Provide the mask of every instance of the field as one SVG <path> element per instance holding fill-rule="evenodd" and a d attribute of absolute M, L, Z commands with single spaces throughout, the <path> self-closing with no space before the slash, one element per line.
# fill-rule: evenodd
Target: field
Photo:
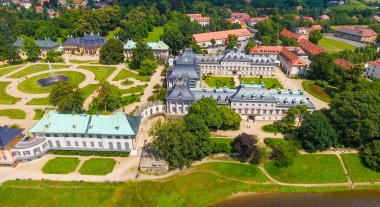
<path fill-rule="evenodd" d="M 294 183 L 336 183 L 347 182 L 343 169 L 339 160 L 336 155 L 319 155 L 312 154 L 308 155 L 299 155 L 294 161 L 293 165 L 288 167 L 280 168 L 274 165 L 273 160 L 265 164 L 265 168 L 270 175 L 274 178 L 281 182 Z"/>
<path fill-rule="evenodd" d="M 119 74 L 113 79 L 113 81 L 117 81 L 126 79 L 127 78 L 131 78 L 142 81 L 143 82 L 148 82 L 150 81 L 150 77 L 148 76 L 141 76 L 137 73 L 129 71 L 131 70 L 124 69 L 122 70 L 121 70 Z"/>
<path fill-rule="evenodd" d="M 209 87 L 214 87 L 221 88 L 225 86 L 228 88 L 234 88 L 235 86 L 235 85 L 234 81 L 232 77 L 218 77 L 206 76 L 204 80 Z"/>
<path fill-rule="evenodd" d="M 0 68 L 0 77 L 5 75 L 9 73 L 22 67 L 24 65 L 18 65 L 16 66 L 8 67 L 4 68 Z"/>
<path fill-rule="evenodd" d="M 244 82 L 246 84 L 250 84 L 251 82 L 255 82 L 253 83 L 257 84 L 262 81 L 263 82 L 264 82 L 266 88 L 269 89 L 274 89 L 278 88 L 283 89 L 283 87 L 279 81 L 277 79 L 273 78 L 239 78 L 240 82 Z"/>
<path fill-rule="evenodd" d="M 327 38 L 328 37 L 324 37 L 319 41 L 318 45 L 322 47 L 328 51 L 330 53 L 338 52 L 342 50 L 354 50 L 356 47 L 347 43 L 333 39 Z"/>
<path fill-rule="evenodd" d="M 351 174 L 352 181 L 355 182 L 370 182 L 370 180 L 374 180 L 378 182 L 380 181 L 380 172 L 377 172 L 366 167 L 362 164 L 358 154 L 342 154 L 341 156 L 344 162 L 348 172 Z"/>
<path fill-rule="evenodd" d="M 77 68 L 89 70 L 95 74 L 95 80 L 101 81 L 102 80 L 106 80 L 116 69 L 115 67 L 109 66 L 80 66 Z"/>
<path fill-rule="evenodd" d="M 90 159 L 85 161 L 79 170 L 80 174 L 85 175 L 104 175 L 108 174 L 112 172 L 116 162 L 114 159 L 108 158 L 110 159 L 100 158 L 92 158 Z"/>
<path fill-rule="evenodd" d="M 328 92 L 327 93 L 326 89 L 319 86 L 313 83 L 315 82 L 311 81 L 305 80 L 307 81 L 303 81 L 302 84 L 303 89 L 311 95 L 319 99 L 328 103 L 330 103 L 332 98 Z"/>
<path fill-rule="evenodd" d="M 20 99 L 21 98 L 14 97 L 6 93 L 6 87 L 11 83 L 9 82 L 0 82 L 0 104 L 9 104 L 9 105 L 17 103 Z"/>
<path fill-rule="evenodd" d="M 233 140 L 232 138 L 223 138 L 211 137 L 211 139 L 210 139 L 212 143 L 218 143 L 216 144 L 223 143 L 227 145 L 228 152 L 229 150 L 231 153 L 232 148 L 230 144 L 234 141 Z"/>
<path fill-rule="evenodd" d="M 77 158 L 57 157 L 56 158 L 49 160 L 42 169 L 42 172 L 46 174 L 67 174 L 75 171 L 80 162 L 81 161 Z"/>
<path fill-rule="evenodd" d="M 22 77 L 35 73 L 43 71 L 45 71 L 49 70 L 49 68 L 48 64 L 35 64 L 37 65 L 32 65 L 8 77 L 11 78 L 18 78 Z M 52 68 L 55 69 L 61 69 L 70 67 L 70 65 L 52 65 Z"/>
<path fill-rule="evenodd" d="M 25 80 L 18 85 L 18 89 L 23 92 L 28 93 L 35 94 L 50 93 L 52 89 L 55 86 L 42 87 L 38 85 L 37 80 L 41 79 L 42 78 L 46 78 L 50 76 L 49 72 L 41 75 L 34 76 Z M 79 72 L 69 71 L 63 71 L 56 74 L 57 75 L 61 74 L 67 76 L 68 78 L 68 82 L 74 84 L 79 84 L 85 80 L 85 75 Z"/>
<path fill-rule="evenodd" d="M 2 109 L 4 110 L 0 110 L 0 117 L 3 116 L 5 116 L 11 119 L 25 119 L 26 117 L 26 113 L 24 111 L 17 109 Z"/>
<path fill-rule="evenodd" d="M 160 40 L 160 37 L 163 33 L 163 27 L 154 27 L 152 32 L 149 32 L 149 36 L 146 38 L 144 38 L 144 41 L 147 42 L 156 42 Z"/>

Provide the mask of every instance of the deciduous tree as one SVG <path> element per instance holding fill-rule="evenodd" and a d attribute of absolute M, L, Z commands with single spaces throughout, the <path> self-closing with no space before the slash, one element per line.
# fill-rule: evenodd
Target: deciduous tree
<path fill-rule="evenodd" d="M 57 110 L 62 113 L 77 113 L 81 112 L 84 101 L 83 93 L 81 90 L 77 85 L 73 85 L 67 82 L 59 81 L 54 87 L 51 92 L 49 96 L 49 101 L 53 106 L 57 107 Z"/>
<path fill-rule="evenodd" d="M 110 39 L 101 47 L 100 52 L 99 60 L 101 64 L 112 65 L 113 65 L 125 62 L 124 61 L 124 50 L 122 42 L 119 40 L 114 39 Z"/>

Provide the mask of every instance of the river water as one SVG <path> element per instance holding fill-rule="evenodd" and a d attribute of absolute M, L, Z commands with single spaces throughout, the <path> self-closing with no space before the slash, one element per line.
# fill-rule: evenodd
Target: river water
<path fill-rule="evenodd" d="M 316 194 L 308 193 L 301 193 L 297 194 L 289 193 L 275 193 L 255 194 L 251 194 L 233 197 L 214 205 L 213 207 L 380 207 L 380 191 L 345 191 L 347 192 L 327 193 L 314 193 Z"/>

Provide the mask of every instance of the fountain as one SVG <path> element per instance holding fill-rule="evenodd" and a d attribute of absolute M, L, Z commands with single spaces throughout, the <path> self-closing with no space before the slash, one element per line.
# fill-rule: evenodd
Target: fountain
<path fill-rule="evenodd" d="M 37 80 L 37 83 L 42 87 L 47 87 L 53 85 L 54 85 L 59 81 L 67 81 L 68 79 L 69 78 L 61 74 L 56 76 L 51 65 L 49 61 L 48 64 L 49 68 L 50 72 L 50 76 L 49 77 Z"/>

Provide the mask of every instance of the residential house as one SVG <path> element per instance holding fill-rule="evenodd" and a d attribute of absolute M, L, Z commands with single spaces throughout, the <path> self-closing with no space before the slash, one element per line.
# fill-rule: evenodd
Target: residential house
<path fill-rule="evenodd" d="M 380 59 L 373 61 L 370 62 L 366 68 L 365 74 L 368 78 L 373 79 L 379 79 L 380 77 Z"/>
<path fill-rule="evenodd" d="M 327 21 L 331 19 L 330 18 L 328 15 L 324 14 L 318 17 L 318 18 L 323 21 Z"/>
<path fill-rule="evenodd" d="M 195 21 L 199 23 L 200 25 L 205 26 L 209 25 L 211 18 L 209 17 L 203 17 L 202 14 L 187 14 L 188 17 L 190 17 L 191 21 Z"/>
<path fill-rule="evenodd" d="M 354 66 L 354 64 L 346 60 L 339 58 L 338 58 L 334 60 L 334 63 L 339 66 L 345 69 L 348 69 Z"/>
<path fill-rule="evenodd" d="M 251 27 L 254 27 L 257 23 L 265 21 L 269 19 L 269 18 L 268 16 L 265 16 L 261 17 L 257 17 L 251 18 L 247 21 L 247 25 Z"/>

